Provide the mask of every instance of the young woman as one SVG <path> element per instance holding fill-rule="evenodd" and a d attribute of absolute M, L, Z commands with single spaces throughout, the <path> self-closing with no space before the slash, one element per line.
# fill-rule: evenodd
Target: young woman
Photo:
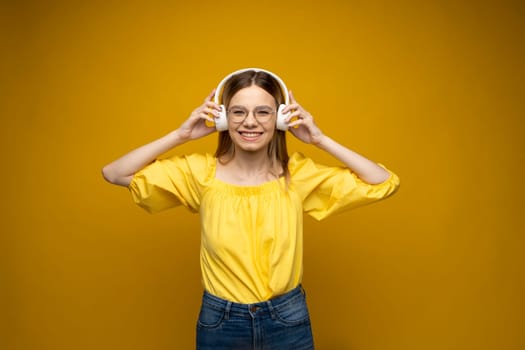
<path fill-rule="evenodd" d="M 301 286 L 303 246 L 303 211 L 319 220 L 337 212 L 385 198 L 395 192 L 399 185 L 398 177 L 387 169 L 350 150 L 324 134 L 314 122 L 313 117 L 295 99 L 278 76 L 262 69 L 246 69 L 229 74 L 179 128 L 160 138 L 127 154 L 104 167 L 103 176 L 111 183 L 128 187 L 136 203 L 152 213 L 182 204 L 201 216 L 201 248 L 200 259 L 204 292 L 197 327 L 197 349 L 300 349 L 313 349 L 313 340 L 304 292 Z M 341 167 L 322 166 L 299 153 L 288 156 L 285 135 L 287 127 L 290 133 L 302 141 L 326 151 L 342 163 Z M 163 153 L 186 142 L 204 137 L 216 131 L 215 123 L 220 130 L 218 147 L 215 154 L 196 154 L 157 159 Z"/>

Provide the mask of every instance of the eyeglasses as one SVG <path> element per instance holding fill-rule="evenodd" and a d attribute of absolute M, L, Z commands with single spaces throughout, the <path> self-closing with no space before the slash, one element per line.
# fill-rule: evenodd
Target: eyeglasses
<path fill-rule="evenodd" d="M 249 110 L 241 106 L 234 106 L 228 110 L 228 116 L 230 120 L 234 123 L 240 123 L 244 121 L 248 116 L 250 112 Z M 252 112 L 256 120 L 261 123 L 267 122 L 275 112 L 272 108 L 261 106 L 263 107 L 256 107 Z"/>

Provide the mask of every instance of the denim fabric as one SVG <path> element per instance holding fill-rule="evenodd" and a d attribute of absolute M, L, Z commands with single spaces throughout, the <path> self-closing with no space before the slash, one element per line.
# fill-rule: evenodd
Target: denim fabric
<path fill-rule="evenodd" d="M 301 286 L 283 295 L 267 301 L 253 304 L 242 304 L 230 302 L 205 292 L 203 298 L 197 326 L 197 350 L 310 350 L 314 349 L 310 320 L 304 292 Z"/>

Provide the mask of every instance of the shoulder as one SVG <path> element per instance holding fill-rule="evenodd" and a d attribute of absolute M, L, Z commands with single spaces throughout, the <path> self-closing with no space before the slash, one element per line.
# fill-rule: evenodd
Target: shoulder
<path fill-rule="evenodd" d="M 185 164 L 189 166 L 196 167 L 205 167 L 209 165 L 214 163 L 215 158 L 211 155 L 207 153 L 201 154 L 203 153 L 192 153 L 194 154 L 180 155 L 174 155 L 167 158 L 160 160 L 164 162 L 173 163 L 179 165 Z"/>
<path fill-rule="evenodd" d="M 163 168 L 172 173 L 185 173 L 203 180 L 213 176 L 216 165 L 216 159 L 213 155 L 206 153 L 192 153 L 194 154 L 182 155 L 176 155 L 162 159 L 158 162 L 163 164 Z"/>
<path fill-rule="evenodd" d="M 193 171 L 201 172 L 204 171 L 215 170 L 215 165 L 216 167 L 217 162 L 216 158 L 212 155 L 208 153 L 192 153 L 187 155 L 175 156 L 169 158 L 170 161 L 176 163 L 183 164 L 189 168 Z"/>
<path fill-rule="evenodd" d="M 298 152 L 294 152 L 289 158 L 288 165 L 290 172 L 294 172 L 292 171 L 295 170 L 307 161 L 308 157 L 307 159 L 302 153 Z"/>
<path fill-rule="evenodd" d="M 312 159 L 306 156 L 299 152 L 294 152 L 290 157 L 288 163 L 288 168 L 290 173 L 292 177 L 300 173 L 315 171 L 316 170 L 323 166 L 314 162 Z"/>
<path fill-rule="evenodd" d="M 178 156 L 174 156 L 170 158 L 169 159 L 173 161 L 183 161 L 192 166 L 200 167 L 215 163 L 215 157 L 208 153 L 193 153 L 191 154 L 184 155 Z"/>

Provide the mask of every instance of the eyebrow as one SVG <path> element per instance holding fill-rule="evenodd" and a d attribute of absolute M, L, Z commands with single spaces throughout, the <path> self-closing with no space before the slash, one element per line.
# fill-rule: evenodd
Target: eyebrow
<path fill-rule="evenodd" d="M 256 105 L 254 109 L 258 109 L 265 108 L 273 109 L 274 108 L 268 105 L 258 105 L 257 107 Z M 241 108 L 248 109 L 247 107 L 240 105 L 233 105 L 229 107 L 232 108 Z"/>

